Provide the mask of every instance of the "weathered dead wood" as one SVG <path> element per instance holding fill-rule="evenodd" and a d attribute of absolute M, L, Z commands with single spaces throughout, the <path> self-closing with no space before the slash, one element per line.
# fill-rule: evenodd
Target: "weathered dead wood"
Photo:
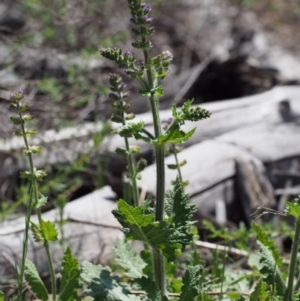
<path fill-rule="evenodd" d="M 267 177 L 265 168 L 261 162 L 257 160 L 253 161 L 245 161 L 240 157 L 235 158 L 236 176 L 236 198 L 239 199 L 239 202 L 242 206 L 244 213 L 245 218 L 249 226 L 251 222 L 251 214 L 256 210 L 258 206 L 267 208 L 271 208 L 276 205 L 276 201 L 274 195 L 274 191 L 272 185 Z"/>
<path fill-rule="evenodd" d="M 286 131 L 291 130 L 296 135 L 300 119 L 300 104 L 298 100 L 300 93 L 300 87 L 288 87 L 277 87 L 270 91 L 249 97 L 232 100 L 203 104 L 202 106 L 213 113 L 212 118 L 196 123 L 186 123 L 183 129 L 188 130 L 197 127 L 196 133 L 187 144 L 187 146 L 192 145 L 204 140 L 217 137 L 226 134 L 222 139 L 235 143 L 235 139 L 239 139 L 241 135 L 246 138 L 254 125 L 258 127 L 257 131 L 260 131 L 260 127 L 271 128 L 278 127 L 278 132 L 282 131 L 281 124 L 285 124 L 287 120 L 286 115 L 289 115 L 289 122 L 291 125 Z M 72 162 L 78 155 L 91 150 L 92 144 L 92 135 L 103 128 L 103 124 L 88 123 L 78 126 L 64 129 L 59 132 L 52 130 L 40 134 L 31 140 L 30 144 L 36 144 L 44 146 L 44 152 L 36 158 L 36 163 L 37 167 L 52 164 Z M 0 160 L 3 162 L 14 154 L 19 152 L 23 147 L 23 141 L 18 136 L 8 141 L 0 143 Z M 294 135 L 288 135 L 280 147 L 280 154 L 281 158 L 299 154 L 299 150 L 300 146 L 295 145 Z M 105 139 L 101 146 L 102 150 L 114 151 L 118 147 L 123 147 L 123 139 L 117 136 L 110 136 Z M 152 117 L 150 113 L 137 115 L 136 120 L 145 122 L 148 131 L 153 132 Z M 23 169 L 26 165 L 26 160 L 21 158 L 18 162 L 17 166 L 11 170 L 2 171 L 13 173 L 17 170 Z M 151 147 L 144 142 L 131 140 L 131 143 L 141 146 L 143 151 L 147 152 Z M 170 110 L 161 111 L 161 120 L 167 120 L 171 115 Z M 257 146 L 261 141 L 252 134 L 252 137 Z M 290 111 L 285 112 L 284 108 L 284 104 L 288 104 Z M 270 145 L 274 152 L 278 145 Z M 274 160 L 278 159 L 278 152 L 273 157 Z M 294 147 L 288 147 L 292 143 Z"/>
<path fill-rule="evenodd" d="M 64 218 L 69 221 L 64 225 L 64 246 L 70 246 L 78 259 L 106 263 L 113 258 L 112 249 L 114 241 L 117 237 L 122 237 L 120 226 L 114 217 L 111 212 L 117 206 L 113 200 L 115 195 L 108 186 L 101 189 L 72 202 L 67 204 L 64 211 Z M 2 223 L 0 226 L 0 279 L 13 277 L 15 274 L 14 263 L 19 262 L 22 252 L 22 243 L 25 226 L 24 218 L 23 217 L 16 220 Z M 45 274 L 48 270 L 45 252 L 43 245 L 35 243 L 30 234 L 28 254 L 28 258 L 34 261 L 40 273 Z M 56 269 L 59 267 L 62 256 L 62 247 L 58 243 L 51 243 L 51 250 L 54 261 L 54 265 Z M 52 210 L 42 215 L 44 220 L 56 221 L 58 217 L 56 210 Z M 33 216 L 32 221 L 37 223 L 37 217 Z"/>

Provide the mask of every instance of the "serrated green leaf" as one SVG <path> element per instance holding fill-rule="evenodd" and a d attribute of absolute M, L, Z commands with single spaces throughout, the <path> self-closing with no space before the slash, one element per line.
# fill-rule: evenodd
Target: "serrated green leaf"
<path fill-rule="evenodd" d="M 179 179 L 177 178 L 174 186 L 172 190 L 167 191 L 165 203 L 165 210 L 167 214 L 172 220 L 172 225 L 175 230 L 175 235 L 179 235 L 181 237 L 181 241 L 182 247 L 184 247 L 192 242 L 193 238 L 193 234 L 189 230 L 191 223 L 191 218 L 197 210 L 196 205 L 189 203 L 189 195 L 185 194 L 181 183 Z"/>
<path fill-rule="evenodd" d="M 262 227 L 261 227 L 253 221 L 252 222 L 252 229 L 255 231 L 257 240 L 259 240 L 263 245 L 269 249 L 272 254 L 273 257 L 275 262 L 278 267 L 281 267 L 283 263 L 283 259 L 280 254 L 280 250 L 276 249 L 274 241 L 270 240 Z"/>
<path fill-rule="evenodd" d="M 109 267 L 104 267 L 100 265 L 96 266 L 88 262 L 83 262 L 82 267 L 81 278 L 90 285 L 84 290 L 85 295 L 93 297 L 95 301 L 138 301 L 141 299 L 136 296 L 130 295 L 130 288 L 127 284 L 120 283 L 120 279 L 116 276 L 111 276 L 111 271 Z"/>
<path fill-rule="evenodd" d="M 162 97 L 164 92 L 164 90 L 163 86 L 157 86 L 155 89 L 155 96 L 158 97 Z"/>
<path fill-rule="evenodd" d="M 80 287 L 79 283 L 80 273 L 78 261 L 77 259 L 73 257 L 70 248 L 66 248 L 68 249 L 65 251 L 62 263 L 61 273 L 62 277 L 61 276 L 60 297 L 60 301 L 72 301 L 81 299 L 77 296 L 77 291 Z"/>
<path fill-rule="evenodd" d="M 45 221 L 43 219 L 40 225 L 40 230 L 42 234 L 44 239 L 48 241 L 55 241 L 57 240 L 58 232 L 56 228 L 54 223 L 50 221 Z"/>
<path fill-rule="evenodd" d="M 161 292 L 157 287 L 154 281 L 148 278 L 144 277 L 143 277 L 139 279 L 136 279 L 136 282 L 140 285 L 142 290 L 144 290 L 147 294 L 147 298 L 152 301 L 168 301 L 168 299 L 165 295 L 164 297 Z"/>
<path fill-rule="evenodd" d="M 142 259 L 137 253 L 135 249 L 127 242 L 117 239 L 115 243 L 114 251 L 116 255 L 116 257 L 115 261 L 126 271 L 125 274 L 126 275 L 131 278 L 139 278 L 143 276 L 143 269 L 145 268 L 146 264 Z"/>
<path fill-rule="evenodd" d="M 295 216 L 293 217 L 299 218 L 300 216 L 300 205 L 297 201 L 297 199 L 296 198 L 296 202 L 288 202 L 288 201 L 285 203 L 286 205 L 285 213 L 288 215 Z M 299 196 L 298 198 L 300 199 Z"/>
<path fill-rule="evenodd" d="M 182 143 L 186 142 L 194 133 L 196 129 L 197 128 L 195 128 L 190 131 L 186 133 L 184 131 L 180 130 L 179 124 L 174 124 L 173 126 L 168 129 L 166 133 L 160 136 L 159 137 L 157 140 L 152 140 L 151 143 L 155 145 L 163 145 L 167 143 L 174 143 L 172 144 Z"/>
<path fill-rule="evenodd" d="M 186 271 L 182 281 L 183 282 L 182 291 L 180 295 L 179 301 L 190 301 L 192 300 L 198 295 L 199 291 L 199 284 L 201 275 L 200 272 L 200 266 L 189 266 Z"/>
<path fill-rule="evenodd" d="M 25 278 L 32 290 L 35 294 L 40 300 L 45 301 L 49 299 L 49 296 L 45 286 L 41 279 L 35 266 L 32 262 L 27 259 L 26 258 L 25 265 Z"/>
<path fill-rule="evenodd" d="M 273 287 L 273 291 L 277 291 L 275 292 L 280 296 L 284 296 L 284 295 L 286 288 L 284 280 L 283 280 L 281 272 L 278 267 L 275 261 L 272 253 L 269 248 L 259 241 L 257 241 L 258 244 L 260 248 L 260 253 L 259 270 L 265 282 L 271 287 Z"/>
<path fill-rule="evenodd" d="M 123 200 L 119 200 L 117 210 L 112 211 L 114 215 L 125 229 L 123 230 L 129 239 L 134 239 L 142 241 L 150 245 L 150 246 L 159 248 L 166 257 L 171 261 L 175 260 L 177 251 L 181 246 L 180 242 L 181 242 L 182 237 L 176 233 L 174 228 L 170 228 L 167 220 L 156 222 L 153 213 L 149 214 L 144 214 L 144 208 L 141 206 L 133 207 L 129 205 Z"/>
<path fill-rule="evenodd" d="M 256 300 L 262 301 L 266 300 L 269 294 L 268 295 L 267 288 L 267 284 L 262 280 L 264 279 L 260 278 L 257 283 L 255 287 L 253 292 L 251 293 L 250 297 L 250 301 L 258 301 Z"/>
<path fill-rule="evenodd" d="M 144 123 L 142 122 L 138 122 L 134 123 L 128 123 L 119 129 L 118 128 L 118 133 L 121 137 L 125 137 L 128 138 L 138 135 L 136 134 L 140 134 L 144 127 Z"/>
<path fill-rule="evenodd" d="M 178 124 L 182 125 L 187 121 L 197 121 L 205 119 L 210 117 L 211 113 L 205 109 L 198 107 L 191 108 L 191 107 L 193 100 L 189 100 L 191 101 L 186 101 L 183 105 L 181 109 L 177 110 L 176 105 L 172 105 L 172 114 L 178 123 Z"/>

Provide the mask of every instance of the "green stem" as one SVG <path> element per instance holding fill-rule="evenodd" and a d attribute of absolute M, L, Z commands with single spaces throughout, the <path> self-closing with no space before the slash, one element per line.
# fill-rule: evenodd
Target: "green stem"
<path fill-rule="evenodd" d="M 164 145 L 155 145 L 155 153 L 157 173 L 157 177 L 156 181 L 157 185 L 156 190 L 155 218 L 156 221 L 163 221 L 164 217 L 164 208 L 165 186 L 165 165 L 164 161 L 165 151 Z M 155 88 L 151 68 L 147 68 L 147 79 L 150 90 L 150 97 L 149 97 L 153 120 L 155 136 L 156 140 L 162 133 L 161 122 L 160 120 L 158 103 L 151 91 Z M 161 252 L 158 248 L 153 248 L 153 255 L 154 275 L 155 281 L 158 287 L 161 291 L 164 296 L 166 294 L 165 281 L 165 275 L 164 258 Z M 147 63 L 148 57 L 148 51 L 144 49 L 144 55 L 145 63 Z M 145 36 L 141 39 L 145 42 Z"/>
<path fill-rule="evenodd" d="M 55 274 L 50 253 L 50 251 L 48 241 L 44 241 L 44 246 L 46 250 L 47 258 L 50 271 L 51 278 L 52 284 L 52 300 L 55 301 L 56 299 L 56 289 Z M 32 182 L 33 196 L 34 194 L 35 204 L 39 203 L 38 202 L 38 190 L 37 181 L 34 179 Z M 24 141 L 26 149 L 27 150 L 29 151 L 30 149 L 27 138 L 25 128 L 23 122 L 21 125 L 23 136 Z M 34 167 L 32 154 L 29 152 L 28 156 L 30 168 L 30 171 L 33 176 L 34 173 Z M 40 225 L 41 225 L 42 221 L 41 212 L 40 208 L 38 209 L 37 210 L 37 214 Z M 19 111 L 19 116 L 21 120 L 23 120 L 21 111 Z"/>
<path fill-rule="evenodd" d="M 18 276 L 18 295 L 17 300 L 19 301 L 23 300 L 22 299 L 23 279 L 24 275 L 26 256 L 27 258 L 28 245 L 28 241 L 31 215 L 32 211 L 32 197 L 33 191 L 31 187 L 30 191 L 29 200 L 27 207 L 26 219 L 25 224 L 25 230 L 23 242 L 22 259 L 20 272 Z"/>
<path fill-rule="evenodd" d="M 297 262 L 297 257 L 300 233 L 300 218 L 297 218 L 295 222 L 295 230 L 291 254 L 291 258 L 289 267 L 288 284 L 284 299 L 284 301 L 290 301 L 292 297 L 292 296 L 294 281 L 295 274 Z"/>
<path fill-rule="evenodd" d="M 127 138 L 124 138 L 127 152 L 129 153 L 128 158 L 128 169 L 131 180 L 133 195 L 134 207 L 137 207 L 139 204 L 139 195 L 137 183 L 136 178 L 135 168 L 134 164 L 134 160 L 132 155 L 130 152 L 130 148 L 129 143 Z"/>
<path fill-rule="evenodd" d="M 139 204 L 139 194 L 136 177 L 135 166 L 133 157 L 131 153 L 128 138 L 124 137 L 125 142 L 126 150 L 128 154 L 128 170 L 131 181 L 133 193 L 133 199 L 134 207 L 137 207 Z M 122 111 L 122 124 L 125 125 L 126 125 L 125 111 Z M 122 99 L 122 94 L 120 94 L 120 98 Z"/>

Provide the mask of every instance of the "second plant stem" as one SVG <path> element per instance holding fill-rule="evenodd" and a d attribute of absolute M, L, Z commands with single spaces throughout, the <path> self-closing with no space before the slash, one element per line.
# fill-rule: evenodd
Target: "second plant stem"
<path fill-rule="evenodd" d="M 290 265 L 289 264 L 288 284 L 287 289 L 285 295 L 284 301 L 290 301 L 291 299 L 292 294 L 294 286 L 294 279 L 296 270 L 297 262 L 297 258 L 299 245 L 300 229 L 300 218 L 296 218 L 295 223 L 295 230 L 292 247 Z"/>
<path fill-rule="evenodd" d="M 46 252 L 49 267 L 52 285 L 52 301 L 56 301 L 56 287 L 55 274 L 54 270 L 51 256 L 50 251 L 49 244 L 47 240 L 45 240 L 44 245 Z M 25 129 L 24 124 L 21 124 L 22 132 L 25 145 L 27 151 L 29 152 L 28 155 L 29 162 L 31 175 L 34 176 L 34 167 L 32 154 L 30 153 L 30 149 L 27 138 Z M 38 196 L 38 190 L 37 183 L 36 179 L 33 179 L 32 182 L 33 195 L 35 200 L 35 204 L 37 204 L 39 199 Z M 39 207 L 37 210 L 37 214 L 40 226 L 42 223 L 41 211 Z M 23 120 L 21 111 L 19 111 L 19 116 L 22 121 L 22 118 Z"/>

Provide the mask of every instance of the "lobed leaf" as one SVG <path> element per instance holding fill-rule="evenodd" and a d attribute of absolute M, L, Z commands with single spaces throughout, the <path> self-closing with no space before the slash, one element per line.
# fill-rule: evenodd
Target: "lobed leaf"
<path fill-rule="evenodd" d="M 146 214 L 144 212 L 144 208 L 141 206 L 133 207 L 129 205 L 123 200 L 119 200 L 117 210 L 112 211 L 114 215 L 125 229 L 123 230 L 129 239 L 134 239 L 142 241 L 150 245 L 150 246 L 159 248 L 162 252 L 166 258 L 167 258 L 171 261 L 175 260 L 176 256 L 176 252 L 181 246 L 180 242 L 182 238 L 176 233 L 174 228 L 170 227 L 170 220 L 166 220 L 158 222 L 155 221 L 154 217 L 154 213 Z"/>
<path fill-rule="evenodd" d="M 126 271 L 125 273 L 128 277 L 133 278 L 139 278 L 143 276 L 143 270 L 146 266 L 146 264 L 143 260 L 137 253 L 135 249 L 127 242 L 117 239 L 115 243 L 114 251 L 116 255 L 116 257 L 115 261 Z"/>
<path fill-rule="evenodd" d="M 82 266 L 82 270 L 81 277 L 88 285 L 84 292 L 86 296 L 93 297 L 95 301 L 140 301 L 140 298 L 136 296 L 130 295 L 130 291 L 128 286 L 124 284 L 120 283 L 120 279 L 116 276 L 111 276 L 111 271 L 109 267 L 104 267 L 100 265 L 94 265 L 88 262 L 83 262 Z"/>
<path fill-rule="evenodd" d="M 210 117 L 211 113 L 207 110 L 199 107 L 191 108 L 191 106 L 193 102 L 193 100 L 191 100 L 184 103 L 181 109 L 177 110 L 176 105 L 172 105 L 172 114 L 173 116 L 176 120 L 178 124 L 182 125 L 187 121 L 193 121 L 191 122 L 202 120 Z"/>
<path fill-rule="evenodd" d="M 73 258 L 70 248 L 66 248 L 68 249 L 65 251 L 62 263 L 61 273 L 62 277 L 61 276 L 60 295 L 60 301 L 72 301 L 81 299 L 77 296 L 77 291 L 80 287 L 79 283 L 80 273 L 78 261 L 74 256 Z"/>
<path fill-rule="evenodd" d="M 286 288 L 285 283 L 282 277 L 282 275 L 275 261 L 272 253 L 267 246 L 265 246 L 262 242 L 258 241 L 257 242 L 260 247 L 260 251 L 259 270 L 265 282 L 271 287 L 273 287 L 273 291 L 275 290 L 278 295 L 283 297 L 286 290 Z"/>
<path fill-rule="evenodd" d="M 197 266 L 189 266 L 186 271 L 184 277 L 183 275 L 182 283 L 183 281 L 182 290 L 180 296 L 179 301 L 189 301 L 194 300 L 194 299 L 199 293 L 199 286 L 201 274 L 200 271 L 200 267 L 199 265 Z"/>
<path fill-rule="evenodd" d="M 295 202 L 286 202 L 286 206 L 285 213 L 289 215 L 294 216 L 296 218 L 300 218 L 300 194 L 295 200 Z"/>
<path fill-rule="evenodd" d="M 45 301 L 49 299 L 49 296 L 45 286 L 39 275 L 34 263 L 26 259 L 25 266 L 25 272 L 24 270 L 26 280 L 30 286 L 32 290 L 40 300 Z"/>
<path fill-rule="evenodd" d="M 256 300 L 262 301 L 266 300 L 269 296 L 268 292 L 267 291 L 267 284 L 262 280 L 264 279 L 260 278 L 257 283 L 254 289 L 254 290 L 251 294 L 249 299 L 251 299 L 248 301 L 258 301 Z"/>
<path fill-rule="evenodd" d="M 48 241 L 57 241 L 58 232 L 56 228 L 54 223 L 50 221 L 45 221 L 43 219 L 40 225 L 40 229 L 44 239 Z"/>
<path fill-rule="evenodd" d="M 195 128 L 188 132 L 187 133 L 181 130 L 180 129 L 179 124 L 176 123 L 167 130 L 166 133 L 158 137 L 158 139 L 152 141 L 151 143 L 155 145 L 163 145 L 167 143 L 174 143 L 172 144 L 182 143 L 186 142 L 194 133 L 196 129 L 197 128 Z"/>
<path fill-rule="evenodd" d="M 136 279 L 136 282 L 140 285 L 142 290 L 144 290 L 147 294 L 148 300 L 155 301 L 168 301 L 168 299 L 165 295 L 164 297 L 161 292 L 157 287 L 154 281 L 145 277 L 143 277 L 139 279 Z"/>

